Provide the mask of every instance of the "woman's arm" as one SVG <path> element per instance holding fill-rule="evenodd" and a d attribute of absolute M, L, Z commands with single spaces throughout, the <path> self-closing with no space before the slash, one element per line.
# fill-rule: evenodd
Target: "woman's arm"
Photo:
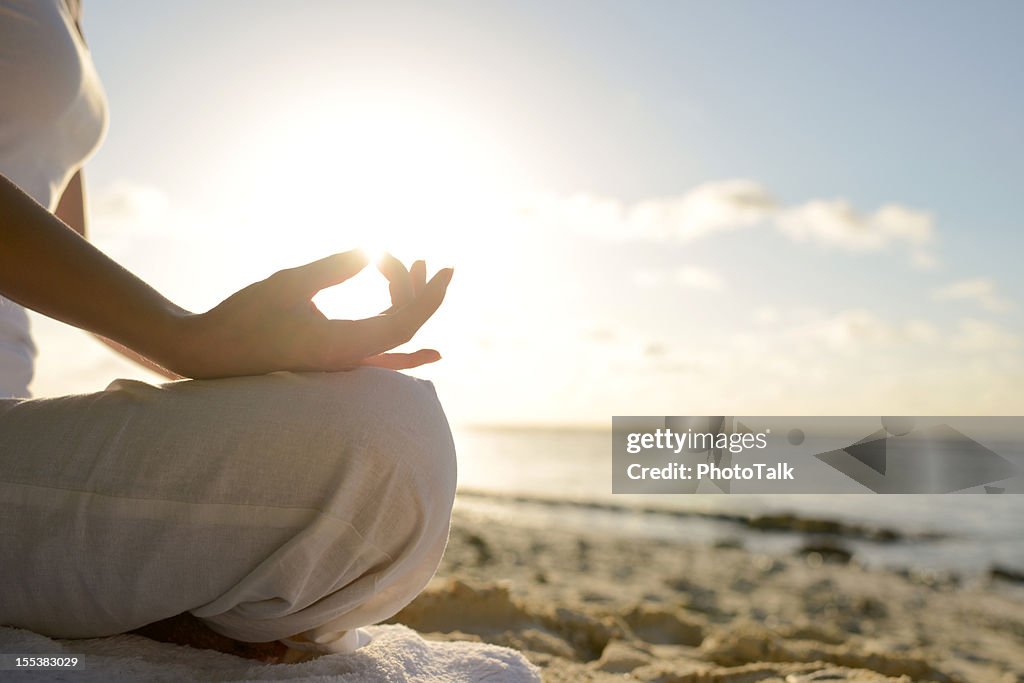
<path fill-rule="evenodd" d="M 308 265 L 281 271 L 242 290 L 207 313 L 193 314 L 163 297 L 155 290 L 102 253 L 6 179 L 0 175 L 0 294 L 36 311 L 123 344 L 172 372 L 188 377 L 216 377 L 265 373 L 280 370 L 342 370 L 366 363 L 399 369 L 437 360 L 439 354 L 428 349 L 409 354 L 385 353 L 410 339 L 442 303 L 453 270 L 441 270 L 417 293 L 405 292 L 388 313 L 362 320 L 327 320 L 310 301 L 319 290 L 342 282 L 366 267 L 366 258 L 358 251 L 334 255 Z"/>
<path fill-rule="evenodd" d="M 62 195 L 55 213 L 65 224 L 84 238 L 88 238 L 88 211 L 83 179 L 81 170 L 72 177 Z M 95 338 L 123 356 L 143 367 L 168 379 L 181 379 L 181 376 L 162 367 L 145 357 L 120 344 L 98 334 L 94 334 Z"/>
<path fill-rule="evenodd" d="M 164 339 L 175 337 L 181 320 L 188 314 L 93 247 L 67 226 L 5 178 L 0 177 L 0 293 L 26 307 L 75 326 L 121 342 L 151 357 L 170 358 Z"/>

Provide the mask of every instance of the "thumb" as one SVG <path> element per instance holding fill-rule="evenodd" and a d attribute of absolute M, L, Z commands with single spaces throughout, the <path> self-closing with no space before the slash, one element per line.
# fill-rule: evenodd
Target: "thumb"
<path fill-rule="evenodd" d="M 356 249 L 346 252 L 338 253 L 301 266 L 281 271 L 280 275 L 295 294 L 311 299 L 320 290 L 342 283 L 360 272 L 369 262 L 363 250 Z"/>

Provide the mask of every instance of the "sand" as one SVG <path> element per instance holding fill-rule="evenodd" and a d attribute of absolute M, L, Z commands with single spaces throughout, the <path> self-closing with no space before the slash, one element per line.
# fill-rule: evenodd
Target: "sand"
<path fill-rule="evenodd" d="M 627 538 L 597 529 L 582 534 L 548 526 L 482 517 L 457 505 L 449 548 L 439 573 L 425 592 L 394 618 L 433 638 L 478 640 L 517 648 L 543 669 L 544 681 L 657 681 L 663 683 L 797 683 L 817 681 L 945 681 L 1018 683 L 1024 680 L 1024 587 L 986 576 L 966 583 L 944 574 L 865 569 L 843 553 L 805 552 L 785 557 L 750 553 L 735 543 L 722 547 Z"/>

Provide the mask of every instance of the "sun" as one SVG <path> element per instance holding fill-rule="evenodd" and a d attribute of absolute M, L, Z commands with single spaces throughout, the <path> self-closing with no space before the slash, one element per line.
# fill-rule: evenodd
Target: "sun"
<path fill-rule="evenodd" d="M 224 180 L 227 191 L 240 197 L 238 215 L 232 217 L 244 232 L 238 246 L 239 258 L 264 264 L 267 272 L 308 262 L 336 252 L 361 248 L 372 264 L 345 285 L 321 292 L 315 302 L 330 317 L 348 317 L 373 314 L 387 307 L 387 291 L 373 265 L 387 252 L 409 266 L 414 260 L 426 260 L 428 276 L 449 265 L 466 274 L 471 263 L 485 268 L 489 258 L 504 258 L 501 216 L 515 215 L 511 207 L 522 194 L 525 165 L 513 161 L 521 158 L 507 148 L 509 137 L 490 127 L 494 123 L 455 99 L 441 100 L 414 88 L 379 91 L 347 87 L 335 93 L 320 91 L 277 102 L 273 111 L 263 111 L 237 133 L 240 142 Z M 466 290 L 464 297 L 476 296 L 476 290 Z"/>
<path fill-rule="evenodd" d="M 247 227 L 273 246 L 273 256 L 281 265 L 296 264 L 334 252 L 361 248 L 373 264 L 388 252 L 407 264 L 424 259 L 431 273 L 442 267 L 453 266 L 480 248 L 486 225 L 493 225 L 494 208 L 501 205 L 512 184 L 502 144 L 471 111 L 457 104 L 407 94 L 352 93 L 293 102 L 261 124 L 263 138 L 238 163 L 234 181 L 260 204 Z M 343 298 L 362 295 L 346 285 L 344 294 L 323 293 L 317 303 L 329 313 L 337 312 Z"/>
<path fill-rule="evenodd" d="M 295 106 L 291 120 L 277 127 L 261 155 L 274 171 L 278 186 L 264 198 L 267 215 L 285 214 L 291 219 L 286 241 L 310 248 L 358 246 L 376 255 L 386 251 L 402 258 L 441 258 L 459 251 L 459 242 L 473 237 L 474 219 L 508 186 L 500 141 L 489 135 L 483 124 L 457 105 L 408 96 L 379 95 L 322 100 L 310 107 Z"/>
<path fill-rule="evenodd" d="M 387 254 L 389 253 L 386 247 L 372 242 L 365 241 L 357 247 L 364 255 L 369 265 L 375 266 L 379 265 Z"/>

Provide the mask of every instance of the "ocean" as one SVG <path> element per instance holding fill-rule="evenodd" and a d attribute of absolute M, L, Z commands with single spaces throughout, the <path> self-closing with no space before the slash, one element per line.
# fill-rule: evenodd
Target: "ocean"
<path fill-rule="evenodd" d="M 738 543 L 755 552 L 791 553 L 808 540 L 806 531 L 783 530 L 763 531 L 735 521 L 737 517 L 790 515 L 804 519 L 842 522 L 852 528 L 886 529 L 898 532 L 900 540 L 855 533 L 839 540 L 866 566 L 979 576 L 996 567 L 1024 573 L 1024 495 L 883 495 L 861 494 L 831 495 L 718 495 L 708 494 L 616 495 L 611 493 L 611 443 L 608 431 L 500 428 L 456 429 L 455 439 L 459 457 L 459 506 L 468 513 L 500 521 L 513 515 L 519 523 L 560 526 L 614 534 L 711 543 Z"/>

